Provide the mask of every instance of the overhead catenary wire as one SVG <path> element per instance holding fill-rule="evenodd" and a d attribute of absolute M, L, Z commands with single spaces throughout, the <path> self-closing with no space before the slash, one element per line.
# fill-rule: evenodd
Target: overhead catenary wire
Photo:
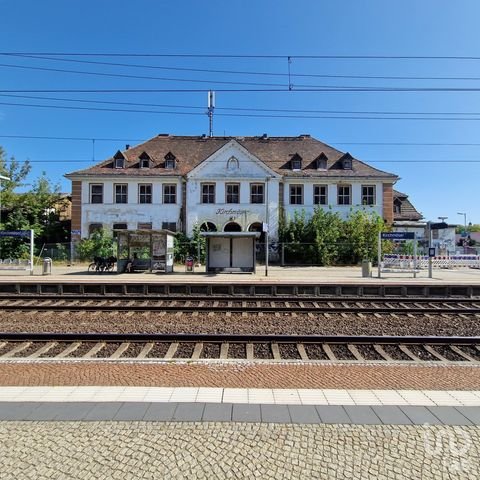
<path fill-rule="evenodd" d="M 450 80 L 467 81 L 479 81 L 480 77 L 464 76 L 416 76 L 394 75 L 370 75 L 336 74 L 294 73 L 288 72 L 286 73 L 276 72 L 214 69 L 151 65 L 113 62 L 58 58 L 39 55 L 13 54 L 0 53 L 0 55 L 8 56 L 12 57 L 54 61 L 106 66 L 117 66 L 131 68 L 153 69 L 157 70 L 190 72 L 205 73 L 219 73 L 233 75 L 268 76 L 288 78 L 331 78 L 354 79 L 372 79 L 395 80 L 431 80 L 446 81 Z"/>

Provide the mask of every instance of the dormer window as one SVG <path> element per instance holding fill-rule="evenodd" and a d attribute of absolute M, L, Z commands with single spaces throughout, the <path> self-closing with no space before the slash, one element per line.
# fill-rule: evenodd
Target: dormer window
<path fill-rule="evenodd" d="M 169 151 L 165 157 L 165 168 L 168 169 L 175 169 L 175 163 L 176 157 L 170 152 Z"/>
<path fill-rule="evenodd" d="M 139 168 L 150 168 L 150 159 L 149 155 L 145 152 L 143 152 L 139 157 Z"/>
<path fill-rule="evenodd" d="M 352 168 L 352 156 L 348 153 L 346 153 L 343 158 L 342 161 L 342 166 L 344 170 L 351 170 Z"/>
<path fill-rule="evenodd" d="M 301 170 L 302 166 L 302 158 L 297 154 L 296 154 L 292 157 L 291 162 L 291 169 L 294 170 L 298 171 Z"/>
<path fill-rule="evenodd" d="M 326 155 L 322 152 L 316 160 L 316 166 L 317 170 L 326 170 L 327 168 L 327 161 L 328 159 Z"/>
<path fill-rule="evenodd" d="M 117 151 L 113 158 L 114 158 L 114 168 L 121 169 L 125 168 L 125 158 L 123 154 L 119 151 Z"/>

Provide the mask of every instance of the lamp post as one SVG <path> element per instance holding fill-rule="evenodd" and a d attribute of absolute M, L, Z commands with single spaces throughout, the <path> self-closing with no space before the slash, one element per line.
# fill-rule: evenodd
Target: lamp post
<path fill-rule="evenodd" d="M 466 212 L 457 212 L 458 215 L 463 215 L 464 219 L 464 231 L 466 235 L 467 232 L 467 223 L 466 216 L 467 216 Z"/>
<path fill-rule="evenodd" d="M 458 215 L 463 215 L 464 219 L 464 234 L 465 238 L 463 244 L 464 249 L 464 253 L 466 253 L 467 234 L 467 227 L 466 212 L 457 212 Z"/>

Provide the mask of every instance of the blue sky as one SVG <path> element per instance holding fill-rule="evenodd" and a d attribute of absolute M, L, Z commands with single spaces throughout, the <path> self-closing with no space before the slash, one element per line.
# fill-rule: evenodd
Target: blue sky
<path fill-rule="evenodd" d="M 411 201 L 430 221 L 446 215 L 450 223 L 464 223 L 458 212 L 467 212 L 467 222 L 480 223 L 478 192 L 480 173 L 480 91 L 400 91 L 396 88 L 480 88 L 480 59 L 432 59 L 300 58 L 304 56 L 373 56 L 480 57 L 478 23 L 480 4 L 476 1 L 325 1 L 167 1 L 84 0 L 80 2 L 0 0 L 2 27 L 0 31 L 0 145 L 19 160 L 31 159 L 34 168 L 31 180 L 44 171 L 67 192 L 71 186 L 62 174 L 86 167 L 109 156 L 128 144 L 162 133 L 193 135 L 208 133 L 205 90 L 216 89 L 215 135 L 298 135 L 306 132 L 383 170 L 398 174 L 401 178 L 395 188 L 410 195 Z M 346 87 L 394 87 L 398 91 L 368 92 L 298 91 L 303 85 Z M 195 92 L 65 92 L 77 90 L 137 89 L 204 90 Z M 158 54 L 241 55 L 248 57 L 163 57 Z M 45 58 L 5 55 L 9 53 L 66 54 Z M 73 53 L 137 54 L 137 56 L 68 56 Z M 11 136 L 70 137 L 66 140 L 17 138 Z M 258 89 L 283 91 L 227 92 L 221 89 Z M 292 91 L 288 91 L 288 56 L 292 57 L 290 68 Z M 348 78 L 344 77 L 416 77 L 410 78 Z M 58 72 L 53 70 L 79 71 L 84 73 Z M 34 92 L 30 90 L 58 90 L 51 92 Z M 110 111 L 101 109 L 134 110 L 141 111 Z M 252 58 L 256 55 L 279 58 Z"/>

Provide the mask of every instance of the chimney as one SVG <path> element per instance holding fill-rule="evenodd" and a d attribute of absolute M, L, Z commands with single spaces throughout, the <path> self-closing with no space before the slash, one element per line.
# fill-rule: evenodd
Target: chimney
<path fill-rule="evenodd" d="M 128 150 L 130 148 L 130 144 L 126 144 L 125 146 L 125 150 Z"/>

